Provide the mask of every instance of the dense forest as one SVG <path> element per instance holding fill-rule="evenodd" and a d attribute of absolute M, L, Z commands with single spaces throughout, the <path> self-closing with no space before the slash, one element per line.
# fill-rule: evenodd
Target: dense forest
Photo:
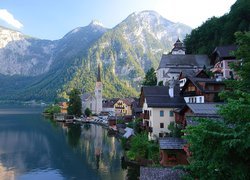
<path fill-rule="evenodd" d="M 218 18 L 217 17 L 213 17 L 209 19 L 200 26 L 192 31 L 190 35 L 187 35 L 184 41 L 187 49 L 187 54 L 206 54 L 210 55 L 216 46 L 235 44 L 235 38 L 234 34 L 238 31 L 250 31 L 250 0 L 237 0 L 231 7 L 231 9 L 229 13 L 222 16 Z"/>

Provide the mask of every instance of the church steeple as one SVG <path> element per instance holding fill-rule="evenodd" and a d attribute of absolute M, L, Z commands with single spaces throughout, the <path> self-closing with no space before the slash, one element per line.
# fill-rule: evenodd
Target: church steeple
<path fill-rule="evenodd" d="M 97 77 L 97 82 L 101 82 L 100 68 L 100 64 L 98 64 L 98 68 Z"/>
<path fill-rule="evenodd" d="M 186 50 L 185 46 L 184 46 L 183 42 L 181 42 L 179 38 L 178 38 L 176 42 L 174 43 L 174 47 L 171 52 L 173 54 L 179 54 L 184 55 Z"/>
<path fill-rule="evenodd" d="M 99 114 L 102 110 L 102 96 L 103 86 L 101 80 L 100 68 L 100 64 L 98 64 L 97 80 L 95 88 L 95 102 L 96 100 L 95 107 L 95 113 Z"/>

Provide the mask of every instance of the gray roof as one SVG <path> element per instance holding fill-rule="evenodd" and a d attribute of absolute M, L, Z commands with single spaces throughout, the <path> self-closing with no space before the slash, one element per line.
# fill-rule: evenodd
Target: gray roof
<path fill-rule="evenodd" d="M 180 97 L 179 92 L 179 85 L 177 85 L 174 89 L 174 96 L 172 99 L 169 95 L 169 87 L 167 86 L 154 86 L 142 87 L 143 93 L 144 91 L 144 96 L 149 107 L 167 107 L 174 108 L 181 107 L 185 105 L 185 101 L 183 97 Z"/>
<path fill-rule="evenodd" d="M 86 101 L 93 95 L 90 93 L 86 93 L 82 94 L 81 99 L 83 100 L 81 101 Z"/>
<path fill-rule="evenodd" d="M 209 67 L 210 65 L 210 61 L 207 55 L 173 55 L 163 54 L 159 65 L 158 69 L 163 68 L 165 68 L 174 66 L 178 67 L 179 66 L 193 67 L 196 66 L 200 68 L 203 68 L 204 66 Z"/>
<path fill-rule="evenodd" d="M 185 139 L 180 138 L 168 137 L 169 138 L 165 138 L 159 139 L 160 150 L 161 149 L 183 149 L 183 146 L 188 143 L 187 142 Z"/>
<path fill-rule="evenodd" d="M 216 47 L 213 53 L 213 54 L 216 53 L 218 54 L 220 58 L 221 58 L 236 57 L 230 53 L 232 53 L 232 52 L 237 50 L 237 46 L 235 45 L 230 45 L 226 46 L 220 46 Z"/>
<path fill-rule="evenodd" d="M 163 167 L 165 168 L 159 167 L 146 167 L 140 166 L 140 180 L 181 180 L 182 178 L 186 173 L 184 170 L 175 168 Z"/>
<path fill-rule="evenodd" d="M 194 114 L 207 115 L 218 115 L 218 111 L 219 109 L 218 105 L 222 105 L 222 103 L 187 103 L 186 105 L 192 110 Z"/>
<path fill-rule="evenodd" d="M 181 107 L 185 105 L 185 101 L 183 97 L 178 96 L 174 96 L 172 99 L 170 96 L 166 95 L 164 96 L 148 96 L 147 95 L 146 100 L 148 107 L 156 107 L 177 108 Z"/>

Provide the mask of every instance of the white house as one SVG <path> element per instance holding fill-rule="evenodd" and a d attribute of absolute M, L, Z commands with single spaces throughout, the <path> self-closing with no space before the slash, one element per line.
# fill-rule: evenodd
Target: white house
<path fill-rule="evenodd" d="M 179 86 L 174 87 L 158 86 L 151 86 L 149 87 L 142 87 L 141 90 L 140 100 L 140 104 L 142 107 L 142 111 L 143 123 L 146 129 L 148 130 L 149 134 L 149 139 L 154 139 L 165 136 L 169 133 L 168 126 L 170 123 L 175 121 L 174 112 L 173 112 L 175 108 L 179 108 L 184 106 L 185 102 L 183 98 L 179 96 Z"/>

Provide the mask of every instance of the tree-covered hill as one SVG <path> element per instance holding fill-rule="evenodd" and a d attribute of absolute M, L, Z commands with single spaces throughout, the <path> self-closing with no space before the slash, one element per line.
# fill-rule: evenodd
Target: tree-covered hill
<path fill-rule="evenodd" d="M 215 47 L 221 45 L 229 45 L 235 43 L 235 38 L 234 33 L 238 31 L 250 31 L 250 0 L 237 0 L 231 7 L 230 13 L 224 15 L 220 17 L 213 17 L 208 20 L 200 26 L 192 31 L 190 35 L 188 35 L 184 41 L 187 49 L 187 53 L 198 54 L 211 54 Z"/>

